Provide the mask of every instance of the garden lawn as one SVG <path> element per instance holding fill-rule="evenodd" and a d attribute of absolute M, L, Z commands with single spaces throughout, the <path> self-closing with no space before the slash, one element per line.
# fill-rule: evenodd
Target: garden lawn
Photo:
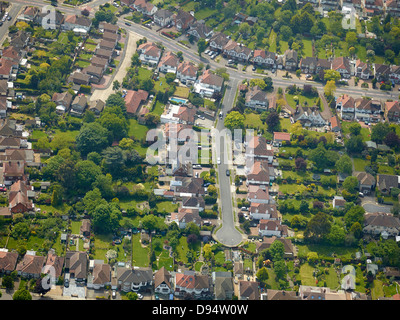
<path fill-rule="evenodd" d="M 304 56 L 306 57 L 310 57 L 314 56 L 312 54 L 312 42 L 311 40 L 307 40 L 303 39 L 302 41 L 304 45 Z"/>
<path fill-rule="evenodd" d="M 139 124 L 137 120 L 135 119 L 129 119 L 129 127 L 128 134 L 129 136 L 133 136 L 137 139 L 140 140 L 146 137 L 147 132 L 149 129 L 147 126 Z"/>
<path fill-rule="evenodd" d="M 296 184 L 281 184 L 279 187 L 279 191 L 280 191 L 284 194 L 293 194 L 300 193 L 300 194 L 307 189 L 306 186 L 305 186 L 301 184 L 300 185 Z"/>
<path fill-rule="evenodd" d="M 351 255 L 357 251 L 359 250 L 355 247 L 354 248 L 348 247 L 337 247 L 314 244 L 303 245 L 297 244 L 298 250 L 298 255 L 306 257 L 308 252 L 317 252 L 320 259 L 322 259 L 326 257 L 332 257 L 332 253 L 334 253 L 340 258 L 344 258 L 351 259 Z"/>
<path fill-rule="evenodd" d="M 188 244 L 187 241 L 187 237 L 183 236 L 179 239 L 179 242 L 176 248 L 177 253 L 178 255 L 177 260 L 178 260 L 186 264 L 187 262 L 188 264 L 188 260 L 186 256 L 186 255 L 189 250 Z"/>
<path fill-rule="evenodd" d="M 78 234 L 79 236 L 80 231 L 80 227 L 82 223 L 81 221 L 71 221 L 71 234 Z"/>
<path fill-rule="evenodd" d="M 312 107 L 317 103 L 318 99 L 318 97 L 315 97 L 311 98 L 301 95 L 293 95 L 286 93 L 285 95 L 287 103 L 294 109 L 296 108 L 296 103 L 293 97 L 296 96 L 298 97 L 299 104 L 302 104 L 300 105 L 305 106 L 305 101 L 307 104 L 306 108 L 307 107 Z"/>
<path fill-rule="evenodd" d="M 376 300 L 380 297 L 384 297 L 383 282 L 380 280 L 375 279 L 371 287 L 371 294 L 372 300 Z"/>
<path fill-rule="evenodd" d="M 353 158 L 354 166 L 354 170 L 357 171 L 364 171 L 365 166 L 370 165 L 370 161 L 364 159 L 358 158 Z"/>
<path fill-rule="evenodd" d="M 260 118 L 260 115 L 255 113 L 248 113 L 250 114 L 245 114 L 245 119 L 244 124 L 245 128 L 247 125 L 249 128 L 262 129 L 267 130 L 267 125 L 262 122 Z"/>
<path fill-rule="evenodd" d="M 169 271 L 173 271 L 173 258 L 171 257 L 169 257 L 169 251 L 167 250 L 163 250 L 159 256 L 158 259 L 158 269 L 162 268 L 163 266 Z"/>
<path fill-rule="evenodd" d="M 138 79 L 141 81 L 146 80 L 151 78 L 152 72 L 152 71 L 146 68 L 140 67 L 138 71 Z"/>
<path fill-rule="evenodd" d="M 178 205 L 176 204 L 174 204 L 170 201 L 165 201 L 157 203 L 156 207 L 158 212 L 162 212 L 164 211 L 168 213 L 171 213 L 177 211 L 178 207 Z"/>
<path fill-rule="evenodd" d="M 155 104 L 152 112 L 157 115 L 161 116 L 164 111 L 164 106 L 160 101 L 156 101 L 156 104 Z"/>
<path fill-rule="evenodd" d="M 218 12 L 219 11 L 214 9 L 208 8 L 204 8 L 195 12 L 194 17 L 198 20 L 204 20 Z"/>
<path fill-rule="evenodd" d="M 134 266 L 143 267 L 148 267 L 149 265 L 149 248 L 147 247 L 142 247 L 140 240 L 140 233 L 139 233 L 132 235 L 132 250 L 133 260 L 132 262 Z"/>
<path fill-rule="evenodd" d="M 314 267 L 308 264 L 309 263 L 305 263 L 300 266 L 300 274 L 299 272 L 300 277 L 297 278 L 301 280 L 301 284 L 305 286 L 315 286 L 316 284 L 316 280 L 313 275 Z"/>
<path fill-rule="evenodd" d="M 189 96 L 189 92 L 190 92 L 189 88 L 185 87 L 178 86 L 180 87 L 177 87 L 173 95 L 178 97 L 187 99 Z"/>
<path fill-rule="evenodd" d="M 291 125 L 290 119 L 286 118 L 282 118 L 284 119 L 280 119 L 280 123 L 281 129 L 282 130 L 286 129 L 289 133 L 290 128 L 292 124 Z"/>
<path fill-rule="evenodd" d="M 279 289 L 279 284 L 276 280 L 276 276 L 273 270 L 274 269 L 268 268 L 267 267 L 268 275 L 269 276 L 266 282 L 267 287 L 268 289 L 277 290 Z"/>

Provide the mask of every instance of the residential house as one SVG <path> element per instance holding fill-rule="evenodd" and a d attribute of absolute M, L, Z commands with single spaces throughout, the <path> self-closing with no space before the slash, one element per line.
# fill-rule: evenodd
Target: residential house
<path fill-rule="evenodd" d="M 13 78 L 13 68 L 14 64 L 11 60 L 3 58 L 0 58 L 0 79 L 12 80 Z"/>
<path fill-rule="evenodd" d="M 54 250 L 52 248 L 48 253 L 45 265 L 46 266 L 52 267 L 54 271 L 54 275 L 57 280 L 60 276 L 61 276 L 64 265 L 64 262 L 65 258 L 61 256 L 57 256 Z"/>
<path fill-rule="evenodd" d="M 111 284 L 111 267 L 109 264 L 101 263 L 95 263 L 93 269 L 92 274 L 88 276 L 88 280 L 87 287 L 90 288 L 97 290 L 104 288 L 106 286 L 110 286 Z"/>
<path fill-rule="evenodd" d="M 400 185 L 399 180 L 400 180 L 399 176 L 394 175 L 378 174 L 376 179 L 377 181 L 377 186 L 380 192 L 385 195 L 389 195 L 391 192 L 392 188 L 399 188 Z"/>
<path fill-rule="evenodd" d="M 369 99 L 361 98 L 359 98 L 355 100 L 355 116 L 356 120 L 360 121 L 373 122 L 379 122 L 381 119 L 380 112 L 381 114 L 381 105 L 380 101 Z"/>
<path fill-rule="evenodd" d="M 204 179 L 202 178 L 184 177 L 175 177 L 173 181 L 171 181 L 170 186 L 172 191 L 174 191 L 176 197 L 194 197 L 203 196 L 205 193 L 203 185 L 204 183 Z"/>
<path fill-rule="evenodd" d="M 390 68 L 389 79 L 393 82 L 397 84 L 399 84 L 400 82 L 400 66 L 395 65 L 391 65 Z"/>
<path fill-rule="evenodd" d="M 60 11 L 56 10 L 54 15 L 49 9 L 45 12 L 42 7 L 42 11 L 37 14 L 34 20 L 34 24 L 42 26 L 46 29 L 57 29 L 61 28 L 61 26 L 64 20 L 64 16 Z"/>
<path fill-rule="evenodd" d="M 321 6 L 323 10 L 332 11 L 330 10 L 335 10 L 341 5 L 340 0 L 321 0 L 320 2 L 320 6 Z"/>
<path fill-rule="evenodd" d="M 200 77 L 199 77 L 194 86 L 194 88 L 195 92 L 200 94 L 202 96 L 211 97 L 214 93 L 215 92 L 221 92 L 224 81 L 224 79 L 220 76 L 215 74 L 209 69 L 205 71 L 204 71 Z"/>
<path fill-rule="evenodd" d="M 39 14 L 39 8 L 37 7 L 32 6 L 28 6 L 23 12 L 19 17 L 18 15 L 18 20 L 20 20 L 28 22 L 33 22 L 38 14 Z"/>
<path fill-rule="evenodd" d="M 11 109 L 12 107 L 12 101 L 8 99 L 8 98 L 4 96 L 0 96 L 0 118 L 4 119 L 5 118 L 7 117 L 7 111 Z"/>
<path fill-rule="evenodd" d="M 298 65 L 298 55 L 296 51 L 292 49 L 287 49 L 289 50 L 286 50 L 283 56 L 283 63 L 286 70 L 289 70 L 294 71 L 297 69 Z"/>
<path fill-rule="evenodd" d="M 116 46 L 116 42 L 107 40 L 106 39 L 102 39 L 97 46 L 97 49 L 104 49 L 109 51 L 113 51 L 114 50 Z"/>
<path fill-rule="evenodd" d="M 108 32 L 111 33 L 117 34 L 119 29 L 120 28 L 116 25 L 110 23 L 104 22 L 100 22 L 99 25 L 100 31 L 102 31 L 104 33 Z M 104 37 L 103 38 L 104 40 Z"/>
<path fill-rule="evenodd" d="M 14 214 L 15 213 L 21 213 L 28 212 L 33 210 L 33 203 L 29 200 L 28 191 L 32 188 L 27 186 L 25 181 L 19 180 L 11 185 L 8 199 L 10 211 Z"/>
<path fill-rule="evenodd" d="M 267 67 L 268 68 L 275 68 L 276 60 L 276 53 L 263 50 L 257 49 L 255 51 L 254 49 L 253 59 L 253 63 L 258 65 Z"/>
<path fill-rule="evenodd" d="M 164 27 L 172 23 L 173 21 L 173 12 L 163 9 L 159 9 L 154 13 L 153 18 L 154 22 L 158 25 L 162 27 Z"/>
<path fill-rule="evenodd" d="M 90 238 L 91 232 L 91 223 L 89 219 L 83 219 L 82 222 L 80 229 L 80 235 L 81 235 L 87 238 Z"/>
<path fill-rule="evenodd" d="M 400 105 L 398 101 L 386 101 L 385 104 L 385 109 L 386 117 L 389 121 L 394 122 L 399 122 L 400 120 Z"/>
<path fill-rule="evenodd" d="M 133 291 L 136 292 L 143 291 L 148 289 L 152 286 L 153 282 L 153 273 L 151 268 L 141 268 L 135 267 L 132 269 L 125 267 L 117 267 L 117 280 L 118 286 L 122 291 L 127 292 Z"/>
<path fill-rule="evenodd" d="M 59 114 L 63 114 L 68 111 L 70 107 L 72 102 L 73 96 L 69 91 L 65 91 L 61 93 L 54 93 L 52 97 L 52 101 L 56 103 L 56 112 Z"/>
<path fill-rule="evenodd" d="M 171 213 L 171 221 L 176 223 L 180 229 L 185 229 L 186 227 L 189 223 L 193 223 L 200 227 L 201 225 L 201 218 L 199 215 L 199 210 L 197 209 L 193 209 L 179 208 L 177 213 L 175 212 Z"/>
<path fill-rule="evenodd" d="M 366 213 L 365 216 L 363 231 L 366 234 L 374 235 L 376 236 L 380 235 L 385 238 L 390 237 L 394 237 L 399 235 L 400 227 L 400 220 L 396 217 L 390 214 L 384 213 Z"/>
<path fill-rule="evenodd" d="M 278 237 L 278 238 L 287 236 L 288 234 L 286 225 L 282 225 L 280 220 L 275 220 L 261 219 L 259 222 L 258 226 L 258 230 L 259 236 L 266 237 L 274 236 Z"/>
<path fill-rule="evenodd" d="M 140 89 L 140 90 L 136 91 L 132 90 L 127 90 L 127 92 L 124 98 L 126 105 L 127 112 L 129 115 L 133 115 L 137 113 L 141 105 L 147 100 L 149 93 L 146 91 Z"/>
<path fill-rule="evenodd" d="M 265 300 L 277 301 L 284 300 L 300 300 L 300 297 L 298 296 L 296 291 L 275 290 L 271 289 L 267 289 L 265 294 L 266 296 Z"/>
<path fill-rule="evenodd" d="M 209 47 L 214 51 L 221 52 L 223 51 L 225 46 L 227 45 L 229 41 L 229 37 L 223 33 L 221 32 L 217 32 L 213 34 L 209 42 Z"/>
<path fill-rule="evenodd" d="M 165 53 L 164 53 L 158 65 L 158 68 L 159 72 L 168 73 L 176 73 L 179 64 L 179 60 L 178 58 L 173 52 L 169 51 Z"/>
<path fill-rule="evenodd" d="M 185 84 L 189 83 L 193 83 L 197 80 L 198 67 L 195 66 L 194 63 L 187 61 L 183 61 L 185 62 L 180 63 L 177 68 L 176 76 L 181 82 Z"/>
<path fill-rule="evenodd" d="M 355 102 L 354 98 L 346 94 L 344 94 L 338 98 L 336 102 L 336 108 L 341 110 L 340 111 L 340 112 L 342 120 L 350 120 L 350 121 L 354 120 L 355 114 Z"/>
<path fill-rule="evenodd" d="M 13 271 L 15 270 L 17 262 L 18 257 L 18 253 L 16 252 L 9 252 L 8 249 L 1 248 L 0 251 L 0 274 L 9 274 Z"/>
<path fill-rule="evenodd" d="M 92 20 L 89 18 L 82 15 L 71 14 L 65 16 L 64 21 L 61 27 L 62 30 L 70 31 L 71 30 L 75 32 L 84 33 L 88 33 L 92 25 Z"/>
<path fill-rule="evenodd" d="M 94 112 L 95 116 L 100 116 L 100 114 L 103 110 L 105 106 L 105 102 L 99 99 L 97 99 L 97 100 L 89 102 L 89 106 L 88 109 L 93 112 Z"/>
<path fill-rule="evenodd" d="M 85 282 L 87 280 L 88 270 L 88 255 L 86 252 L 74 251 L 67 251 L 65 258 L 65 268 L 64 272 L 70 274 L 70 278 L 75 279 L 79 283 Z"/>
<path fill-rule="evenodd" d="M 42 272 L 42 269 L 44 265 L 45 261 L 45 257 L 43 256 L 36 256 L 34 252 L 27 251 L 27 252 L 24 256 L 21 262 L 18 263 L 15 270 L 18 272 L 18 275 L 24 278 L 39 278 Z"/>
<path fill-rule="evenodd" d="M 239 299 L 242 300 L 260 300 L 260 298 L 259 283 L 255 281 L 247 281 L 241 280 L 243 281 L 239 281 Z"/>
<path fill-rule="evenodd" d="M 341 128 L 340 126 L 340 122 L 337 117 L 338 116 L 332 116 L 329 121 L 332 133 L 333 132 L 340 132 Z"/>
<path fill-rule="evenodd" d="M 376 181 L 374 177 L 370 173 L 364 172 L 354 172 L 353 176 L 357 177 L 359 183 L 358 187 L 359 191 L 365 194 L 369 194 L 374 190 L 376 185 Z"/>
<path fill-rule="evenodd" d="M 346 300 L 346 294 L 343 290 L 335 291 L 327 287 L 316 287 L 300 285 L 298 294 L 301 300 Z"/>
<path fill-rule="evenodd" d="M 336 57 L 338 58 L 334 58 L 332 62 L 332 69 L 339 72 L 342 78 L 347 79 L 349 79 L 353 73 L 351 67 L 349 59 L 345 57 Z"/>
<path fill-rule="evenodd" d="M 0 98 L 5 97 L 9 96 L 8 95 L 9 89 L 9 84 L 8 80 L 0 80 Z"/>
<path fill-rule="evenodd" d="M 67 82 L 69 83 L 72 82 L 75 84 L 80 85 L 89 85 L 90 77 L 90 75 L 79 72 L 78 73 L 77 71 L 70 75 Z"/>
<path fill-rule="evenodd" d="M 355 76 L 359 78 L 364 80 L 368 80 L 373 74 L 372 66 L 368 63 L 362 62 L 359 58 L 356 62 L 355 67 Z"/>
<path fill-rule="evenodd" d="M 210 293 L 210 286 L 209 279 L 208 275 L 199 275 L 192 271 L 186 271 L 183 273 L 176 273 L 174 281 L 175 289 L 175 295 L 183 297 L 186 293 L 192 295 L 197 298 L 208 296 Z"/>
<path fill-rule="evenodd" d="M 387 0 L 385 4 L 386 6 L 386 14 L 390 14 L 390 16 L 395 17 L 400 17 L 400 4 L 398 0 Z"/>
<path fill-rule="evenodd" d="M 374 66 L 374 76 L 377 80 L 378 81 L 386 81 L 389 79 L 390 71 L 390 66 L 388 65 L 375 63 Z"/>
<path fill-rule="evenodd" d="M 330 70 L 332 66 L 332 65 L 331 61 L 327 60 L 328 59 L 317 58 L 316 65 L 316 72 L 314 73 L 318 74 L 318 75 L 320 79 L 324 79 L 324 76 L 325 70 Z"/>
<path fill-rule="evenodd" d="M 22 57 L 22 52 L 18 51 L 20 50 L 18 49 L 13 46 L 9 46 L 1 50 L 1 57 L 5 59 L 10 60 L 13 64 L 13 65 L 16 69 L 20 63 L 23 56 Z"/>
<path fill-rule="evenodd" d="M 162 52 L 160 48 L 157 47 L 157 46 L 150 42 L 146 42 L 138 46 L 137 51 L 139 54 L 139 58 L 142 63 L 152 65 L 157 65 L 161 57 Z"/>
<path fill-rule="evenodd" d="M 165 295 L 169 294 L 173 292 L 173 288 L 172 285 L 173 279 L 169 271 L 163 266 L 160 269 L 155 272 L 154 277 L 154 292 L 158 294 L 165 294 Z"/>
<path fill-rule="evenodd" d="M 249 48 L 240 43 L 238 43 L 232 40 L 229 40 L 227 44 L 223 47 L 223 53 L 228 59 L 232 59 L 240 61 L 246 62 L 250 59 L 252 54 L 252 50 Z"/>
<path fill-rule="evenodd" d="M 256 110 L 268 110 L 269 105 L 269 101 L 267 97 L 267 93 L 265 91 L 261 90 L 259 86 L 252 86 L 247 92 L 245 96 L 245 106 Z"/>
<path fill-rule="evenodd" d="M 277 211 L 276 204 L 264 203 L 262 203 L 251 201 L 251 204 L 249 212 L 250 215 L 253 220 L 279 220 L 280 218 Z"/>
<path fill-rule="evenodd" d="M 296 257 L 297 255 L 297 250 L 290 239 L 284 238 L 278 238 L 275 236 L 271 236 L 273 237 L 263 237 L 262 241 L 257 243 L 256 244 L 256 252 L 259 253 L 266 249 L 269 249 L 271 245 L 275 242 L 280 242 L 283 244 L 284 248 L 284 253 L 283 257 L 286 259 L 292 259 Z"/>
<path fill-rule="evenodd" d="M 108 59 L 99 57 L 100 56 L 93 56 L 91 60 L 91 65 L 95 67 L 98 67 L 102 68 L 103 72 L 105 71 L 108 65 Z"/>
<path fill-rule="evenodd" d="M 273 170 L 273 168 L 269 166 L 268 161 L 254 161 L 254 162 L 250 169 L 248 169 L 247 176 L 246 184 L 261 185 L 268 186 L 270 181 L 271 172 L 269 171 Z"/>
<path fill-rule="evenodd" d="M 332 204 L 333 208 L 338 209 L 343 209 L 345 207 L 346 201 L 342 196 L 334 196 L 334 200 L 333 198 Z"/>
<path fill-rule="evenodd" d="M 7 149 L 19 149 L 22 145 L 22 139 L 18 138 L 10 137 L 1 137 L 0 140 L 0 151 L 3 151 Z M 6 174 L 9 175 L 11 178 L 9 180 L 13 180 L 12 178 L 14 176 L 12 171 L 14 171 L 18 168 L 12 168 L 10 164 L 10 168 L 7 168 L 8 173 Z M 17 173 L 19 174 L 20 172 L 18 171 Z M 4 172 L 6 170 L 4 169 L 3 169 Z M 4 165 L 2 166 L 5 168 Z"/>
<path fill-rule="evenodd" d="M 3 168 L 4 184 L 9 185 L 16 181 L 21 180 L 24 178 L 25 170 L 25 163 L 22 161 L 8 161 L 3 163 Z M 10 138 L 8 139 L 12 139 L 14 138 Z"/>
<path fill-rule="evenodd" d="M 271 197 L 270 197 L 268 188 L 261 188 L 260 186 L 256 185 L 249 185 L 249 190 L 247 195 L 247 199 L 251 204 L 256 203 L 263 204 L 267 204 L 272 203 Z"/>
<path fill-rule="evenodd" d="M 266 138 L 262 136 L 254 136 L 250 141 L 246 149 L 246 157 L 254 157 L 255 160 L 262 160 L 267 161 L 271 164 L 273 162 L 273 158 L 274 154 L 272 150 L 267 147 L 267 145 Z"/>
<path fill-rule="evenodd" d="M 18 50 L 25 51 L 27 50 L 27 47 L 29 43 L 30 37 L 28 33 L 24 30 L 20 30 L 15 33 L 11 34 L 10 46 L 12 46 Z"/>
<path fill-rule="evenodd" d="M 317 109 L 319 108 L 308 107 L 310 108 L 304 108 L 303 106 L 299 105 L 296 108 L 294 115 L 294 120 L 295 122 L 299 121 L 302 125 L 304 127 L 321 127 L 327 125 L 327 121 L 323 118 L 321 112 Z"/>
<path fill-rule="evenodd" d="M 202 212 L 204 210 L 205 206 L 205 202 L 203 197 L 183 197 L 182 200 L 182 209 L 194 209 L 200 211 L 198 212 Z"/>
<path fill-rule="evenodd" d="M 189 29 L 187 32 L 187 34 L 193 36 L 197 42 L 200 38 L 206 39 L 210 39 L 213 34 L 213 29 L 207 26 L 206 26 L 204 22 L 196 21 L 194 23 L 190 25 Z"/>
<path fill-rule="evenodd" d="M 300 60 L 299 67 L 302 73 L 311 74 L 315 74 L 316 72 L 317 58 L 313 57 L 302 57 Z"/>
<path fill-rule="evenodd" d="M 178 9 L 177 14 L 176 14 L 174 23 L 176 27 L 179 32 L 183 32 L 187 30 L 190 26 L 191 24 L 195 22 L 196 19 L 189 13 L 180 9 Z"/>
<path fill-rule="evenodd" d="M 152 16 L 157 12 L 158 8 L 153 4 L 149 1 L 145 0 L 135 0 L 133 4 L 133 7 L 138 11 L 144 15 L 148 16 Z"/>
<path fill-rule="evenodd" d="M 118 43 L 119 35 L 117 33 L 109 31 L 104 31 L 103 36 L 102 34 L 102 39 L 106 41 L 114 43 L 116 45 Z"/>
<path fill-rule="evenodd" d="M 243 277 L 244 273 L 244 266 L 243 261 L 234 261 L 233 266 L 233 270 L 234 276 L 240 279 Z"/>
<path fill-rule="evenodd" d="M 383 0 L 365 0 L 364 8 L 365 12 L 368 16 L 379 15 L 383 14 L 384 12 L 384 4 Z"/>
<path fill-rule="evenodd" d="M 90 65 L 88 66 L 82 70 L 82 73 L 86 74 L 90 76 L 89 82 L 97 84 L 100 83 L 104 73 L 104 69 L 102 67 L 98 67 L 93 65 Z"/>
<path fill-rule="evenodd" d="M 273 141 L 275 146 L 280 145 L 282 145 L 282 142 L 290 142 L 290 133 L 284 132 L 274 132 L 274 134 Z"/>
<path fill-rule="evenodd" d="M 81 94 L 81 95 L 76 96 L 73 101 L 71 107 L 71 114 L 74 115 L 78 116 L 82 116 L 87 106 L 87 98 L 85 95 Z"/>
<path fill-rule="evenodd" d="M 212 272 L 212 279 L 214 286 L 214 290 L 215 300 L 232 300 L 232 298 L 234 294 L 234 288 L 232 274 L 231 272 L 214 272 L 216 271 Z"/>
<path fill-rule="evenodd" d="M 95 56 L 99 58 L 106 59 L 107 59 L 108 63 L 111 61 L 113 53 L 113 48 L 111 49 L 103 49 L 98 47 L 95 52 Z"/>

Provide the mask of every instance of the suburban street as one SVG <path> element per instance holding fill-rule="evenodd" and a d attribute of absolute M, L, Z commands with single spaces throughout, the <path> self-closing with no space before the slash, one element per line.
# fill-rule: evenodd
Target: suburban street
<path fill-rule="evenodd" d="M 121 17 L 116 24 L 128 31 L 129 37 L 123 59 L 121 59 L 120 66 L 105 88 L 94 90 L 91 100 L 100 99 L 105 100 L 112 92 L 112 87 L 110 84 L 115 80 L 122 82 L 127 70 L 130 65 L 131 57 L 136 50 L 136 41 L 145 36 L 149 42 L 161 42 L 166 49 L 175 52 L 181 51 L 185 60 L 193 61 L 195 63 L 209 64 L 214 71 L 217 68 L 225 67 L 224 63 L 217 62 L 212 60 L 207 57 L 200 57 L 198 53 L 174 41 L 163 36 L 155 31 L 156 28 L 152 29 L 133 23 L 129 26 L 124 21 Z M 232 202 L 232 182 L 234 177 L 225 175 L 228 168 L 233 175 L 232 167 L 224 161 L 227 144 L 224 140 L 215 139 L 216 147 L 214 150 L 219 150 L 217 157 L 219 156 L 222 163 L 218 165 L 219 195 L 221 211 L 221 218 L 222 226 L 217 231 L 215 235 L 216 239 L 225 245 L 230 246 L 236 246 L 243 240 L 243 236 L 236 228 L 237 223 Z M 245 71 L 239 66 L 238 70 L 226 67 L 230 80 L 227 85 L 222 105 L 222 111 L 224 115 L 234 106 L 234 102 L 237 86 L 245 79 L 264 77 L 267 75 L 257 74 L 251 71 Z M 336 91 L 336 96 L 345 93 L 356 97 L 367 96 L 378 99 L 398 99 L 398 91 L 385 92 L 375 89 L 370 90 L 357 87 L 342 86 L 338 85 Z M 50 5 L 44 1 L 34 0 L 25 1 L 21 0 L 13 0 L 12 5 L 8 10 L 13 19 L 12 21 L 6 21 L 0 29 L 0 37 L 3 41 L 9 26 L 13 23 L 20 10 L 26 5 L 45 6 Z M 305 83 L 314 85 L 321 93 L 324 85 L 320 83 L 302 80 L 293 75 L 290 79 L 284 78 L 280 75 L 268 73 L 272 80 L 275 88 L 282 87 L 283 89 L 294 84 L 302 87 Z M 63 5 L 59 5 L 57 9 L 66 14 L 80 14 L 82 9 L 88 7 L 90 9 L 90 16 L 94 17 L 96 7 L 110 1 L 104 0 L 98 0 L 75 8 Z M 223 120 L 218 119 L 217 128 L 220 131 L 224 129 L 224 125 Z"/>

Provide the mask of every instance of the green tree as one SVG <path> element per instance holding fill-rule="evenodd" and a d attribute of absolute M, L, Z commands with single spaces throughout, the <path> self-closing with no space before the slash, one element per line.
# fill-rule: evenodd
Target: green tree
<path fill-rule="evenodd" d="M 31 295 L 27 289 L 18 289 L 13 295 L 13 300 L 32 300 L 32 296 Z"/>
<path fill-rule="evenodd" d="M 268 249 L 272 259 L 274 261 L 282 260 L 284 256 L 285 250 L 283 243 L 281 241 L 275 240 L 271 245 L 269 249 Z"/>
<path fill-rule="evenodd" d="M 261 268 L 257 271 L 256 276 L 258 280 L 265 283 L 269 278 L 268 272 L 267 268 L 263 267 Z"/>
<path fill-rule="evenodd" d="M 265 122 L 266 122 L 267 126 L 267 130 L 270 132 L 278 131 L 279 130 L 280 122 L 279 116 L 277 112 L 273 111 L 268 114 L 268 115 Z"/>
<path fill-rule="evenodd" d="M 286 277 L 287 267 L 284 260 L 280 260 L 276 262 L 275 261 L 273 269 L 277 278 L 279 279 L 283 279 Z"/>
<path fill-rule="evenodd" d="M 109 133 L 107 129 L 103 127 L 100 123 L 95 122 L 93 123 L 85 123 L 80 130 L 79 134 L 76 138 L 76 146 L 78 150 L 84 155 L 94 151 L 99 152 L 103 150 L 109 143 Z"/>
<path fill-rule="evenodd" d="M 119 222 L 122 217 L 121 212 L 118 208 L 111 204 L 99 204 L 95 209 L 93 213 L 93 217 L 92 221 L 95 232 L 102 234 L 107 234 L 116 230 L 119 226 Z"/>
<path fill-rule="evenodd" d="M 357 205 L 350 208 L 346 213 L 344 217 L 344 221 L 346 226 L 346 228 L 350 229 L 353 225 L 353 224 L 357 222 L 361 225 L 365 224 L 364 223 L 364 219 L 365 209 L 362 207 Z"/>
<path fill-rule="evenodd" d="M 331 81 L 338 82 L 341 78 L 341 76 L 339 72 L 335 70 L 331 69 L 329 69 L 324 71 L 324 79 L 326 82 Z"/>
<path fill-rule="evenodd" d="M 324 92 L 325 96 L 330 97 L 332 97 L 334 94 L 336 90 L 335 80 L 329 80 L 324 87 Z"/>
<path fill-rule="evenodd" d="M 371 140 L 377 143 L 381 144 L 384 140 L 386 136 L 390 131 L 391 130 L 388 123 L 386 122 L 378 122 L 376 125 L 372 126 L 371 133 Z"/>
<path fill-rule="evenodd" d="M 347 176 L 343 183 L 343 188 L 349 192 L 351 193 L 355 193 L 359 183 L 357 177 L 351 176 Z"/>
<path fill-rule="evenodd" d="M 348 155 L 342 155 L 344 156 L 340 157 L 338 161 L 336 161 L 335 167 L 338 172 L 343 173 L 350 175 L 352 174 L 352 170 L 353 166 L 351 159 Z"/>
<path fill-rule="evenodd" d="M 322 240 L 329 234 L 331 229 L 331 225 L 329 217 L 326 213 L 319 212 L 309 220 L 308 224 L 304 233 L 304 237 L 309 240 L 316 242 L 320 242 Z"/>
<path fill-rule="evenodd" d="M 231 130 L 238 129 L 243 129 L 244 127 L 244 123 L 245 119 L 244 115 L 241 114 L 237 111 L 230 111 L 226 116 L 224 122 L 225 127 Z"/>
<path fill-rule="evenodd" d="M 207 46 L 206 42 L 204 38 L 200 38 L 197 43 L 198 51 L 199 56 L 201 56 L 202 53 L 206 50 Z"/>

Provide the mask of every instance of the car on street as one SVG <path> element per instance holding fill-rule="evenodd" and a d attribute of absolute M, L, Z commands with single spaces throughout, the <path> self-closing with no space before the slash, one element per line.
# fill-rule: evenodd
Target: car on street
<path fill-rule="evenodd" d="M 112 292 L 112 298 L 115 299 L 116 297 L 116 292 L 114 289 Z"/>
<path fill-rule="evenodd" d="M 143 295 L 139 293 L 137 293 L 138 297 L 138 299 L 143 299 Z"/>
<path fill-rule="evenodd" d="M 226 175 L 229 176 L 230 176 L 230 170 L 228 168 L 226 171 Z"/>
<path fill-rule="evenodd" d="M 204 54 L 209 54 L 210 50 L 208 49 L 204 51 Z"/>
<path fill-rule="evenodd" d="M 257 67 L 256 69 L 256 66 L 253 66 L 252 71 L 256 71 Z"/>
<path fill-rule="evenodd" d="M 126 24 L 124 25 L 131 26 L 131 23 L 127 22 L 124 23 Z"/>
<path fill-rule="evenodd" d="M 221 160 L 219 156 L 217 159 L 217 164 L 220 165 L 221 164 Z"/>
<path fill-rule="evenodd" d="M 0 20 L 0 26 L 4 25 L 3 24 L 2 20 L 1 22 Z"/>
<path fill-rule="evenodd" d="M 8 16 L 7 19 L 9 21 L 13 18 L 10 16 Z"/>

